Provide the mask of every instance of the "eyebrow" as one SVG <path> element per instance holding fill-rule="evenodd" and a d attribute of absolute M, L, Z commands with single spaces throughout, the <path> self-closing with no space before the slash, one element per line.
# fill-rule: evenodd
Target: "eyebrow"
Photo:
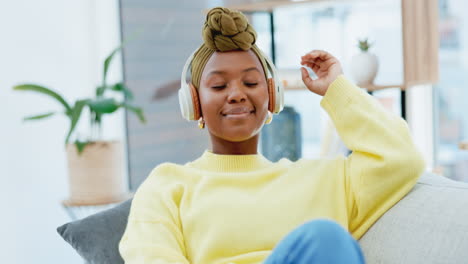
<path fill-rule="evenodd" d="M 260 72 L 260 70 L 256 67 L 252 67 L 248 68 L 242 71 L 243 72 L 248 72 L 254 70 L 258 72 Z"/>
<path fill-rule="evenodd" d="M 260 70 L 256 67 L 252 67 L 242 70 L 243 73 L 251 71 L 256 71 L 260 73 Z M 226 73 L 225 71 L 218 71 L 214 70 L 216 71 L 212 71 L 207 75 L 210 76 L 216 74 L 220 74 L 222 75 Z"/>

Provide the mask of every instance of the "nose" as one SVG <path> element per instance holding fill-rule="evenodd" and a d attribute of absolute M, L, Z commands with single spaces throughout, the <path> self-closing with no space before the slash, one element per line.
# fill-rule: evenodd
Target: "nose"
<path fill-rule="evenodd" d="M 245 102 L 247 97 L 243 88 L 241 84 L 235 83 L 237 84 L 231 85 L 230 89 L 227 90 L 229 91 L 228 98 L 228 102 L 230 103 L 234 103 Z"/>

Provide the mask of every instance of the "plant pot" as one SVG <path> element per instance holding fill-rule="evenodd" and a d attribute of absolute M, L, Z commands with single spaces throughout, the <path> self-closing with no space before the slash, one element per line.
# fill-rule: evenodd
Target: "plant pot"
<path fill-rule="evenodd" d="M 75 144 L 68 144 L 66 148 L 68 163 L 69 185 L 70 197 L 64 204 L 81 205 L 93 205 L 113 203 L 122 201 L 129 197 L 127 190 L 127 184 L 124 173 L 125 169 L 125 165 L 123 144 L 119 141 L 99 141 L 87 145 L 81 154 L 78 154 Z"/>
<path fill-rule="evenodd" d="M 361 53 L 354 55 L 351 60 L 352 65 L 351 68 L 351 73 L 353 78 L 357 85 L 361 86 L 373 84 L 373 83 L 378 71 L 378 60 L 376 55 L 368 52 L 361 52 Z"/>

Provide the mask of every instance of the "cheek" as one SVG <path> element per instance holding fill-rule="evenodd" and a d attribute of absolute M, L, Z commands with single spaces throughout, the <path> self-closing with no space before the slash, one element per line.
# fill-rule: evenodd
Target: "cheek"
<path fill-rule="evenodd" d="M 260 92 L 262 93 L 259 93 L 253 97 L 254 99 L 254 104 L 255 104 L 257 108 L 257 112 L 261 113 L 265 113 L 268 111 L 269 97 L 268 92 L 264 92 L 266 91 L 266 88 L 265 91 Z"/>
<path fill-rule="evenodd" d="M 212 119 L 219 112 L 220 106 L 220 96 L 212 93 L 201 90 L 199 94 L 199 98 L 202 115 L 205 120 L 206 121 Z"/>

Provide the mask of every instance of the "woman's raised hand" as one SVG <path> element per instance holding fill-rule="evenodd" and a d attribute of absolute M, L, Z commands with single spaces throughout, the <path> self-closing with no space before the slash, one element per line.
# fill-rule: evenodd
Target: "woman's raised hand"
<path fill-rule="evenodd" d="M 301 57 L 301 64 L 310 68 L 314 71 L 318 78 L 315 81 L 311 78 L 307 70 L 303 67 L 301 67 L 302 79 L 307 88 L 311 91 L 319 95 L 324 96 L 327 90 L 330 85 L 339 75 L 343 74 L 341 65 L 339 61 L 333 56 L 329 53 L 325 51 L 319 50 L 315 50 Z"/>

